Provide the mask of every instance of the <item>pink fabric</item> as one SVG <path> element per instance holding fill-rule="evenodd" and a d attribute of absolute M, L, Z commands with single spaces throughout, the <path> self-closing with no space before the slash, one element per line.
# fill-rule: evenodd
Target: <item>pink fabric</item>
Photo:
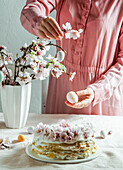
<path fill-rule="evenodd" d="M 30 32 L 38 36 L 38 31 L 42 18 L 48 16 L 53 9 L 57 9 L 57 15 L 56 19 L 61 27 L 63 23 L 70 22 L 74 29 L 84 28 L 84 32 L 79 39 L 75 40 L 67 40 L 63 39 L 63 48 L 68 52 L 63 63 L 68 68 L 68 72 L 72 72 L 76 71 L 75 79 L 71 82 L 69 81 L 67 76 L 64 75 L 57 79 L 50 77 L 47 101 L 46 113 L 58 114 L 62 113 L 79 114 L 88 114 L 111 115 L 123 115 L 123 24 L 123 0 L 114 0 L 110 1 L 104 0 L 56 0 L 27 0 L 27 4 L 22 11 L 21 18 L 22 25 Z M 86 88 L 91 87 L 95 93 L 95 98 L 92 104 L 86 108 L 80 109 L 74 109 L 69 107 L 65 105 L 66 95 L 70 90 L 74 91 L 81 90 Z M 59 40 L 57 43 L 60 44 Z"/>

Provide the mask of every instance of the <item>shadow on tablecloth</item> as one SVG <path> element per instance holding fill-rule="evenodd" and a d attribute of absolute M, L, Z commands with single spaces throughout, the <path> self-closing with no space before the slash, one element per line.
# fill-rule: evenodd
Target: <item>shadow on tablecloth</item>
<path fill-rule="evenodd" d="M 0 121 L 0 129 L 8 129 L 6 126 L 4 121 Z"/>

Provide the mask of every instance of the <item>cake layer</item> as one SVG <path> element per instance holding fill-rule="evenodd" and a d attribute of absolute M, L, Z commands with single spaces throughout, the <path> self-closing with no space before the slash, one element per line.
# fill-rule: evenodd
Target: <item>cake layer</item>
<path fill-rule="evenodd" d="M 54 151 L 51 152 L 47 151 L 43 151 L 39 149 L 34 146 L 32 147 L 32 151 L 36 154 L 41 157 L 45 157 L 44 156 L 47 158 L 54 159 L 60 159 L 65 160 L 65 159 L 69 160 L 72 159 L 70 160 L 74 159 L 72 160 L 77 159 L 82 159 L 90 156 L 96 152 L 97 148 L 95 145 L 91 150 L 86 150 L 85 152 L 81 151 L 77 152 L 71 152 L 67 153 L 66 151 L 60 151 L 60 150 L 56 152 Z"/>
<path fill-rule="evenodd" d="M 32 143 L 32 150 L 34 153 L 39 155 L 40 156 L 45 156 L 52 159 L 81 159 L 89 156 L 94 153 L 95 153 L 96 150 L 95 141 L 90 140 L 92 141 L 88 142 L 85 142 L 81 141 L 80 143 L 80 141 L 73 144 L 58 144 L 44 143 L 44 142 L 37 146 L 36 147 L 35 143 Z"/>
<path fill-rule="evenodd" d="M 32 145 L 34 145 L 40 149 L 48 150 L 50 149 L 55 150 L 53 149 L 57 150 L 55 149 L 70 150 L 77 150 L 75 151 L 82 149 L 80 150 L 85 150 L 90 147 L 94 145 L 95 145 L 95 140 L 94 138 L 89 141 L 80 141 L 73 143 L 53 143 L 39 142 L 41 143 L 37 142 L 33 142 Z"/>

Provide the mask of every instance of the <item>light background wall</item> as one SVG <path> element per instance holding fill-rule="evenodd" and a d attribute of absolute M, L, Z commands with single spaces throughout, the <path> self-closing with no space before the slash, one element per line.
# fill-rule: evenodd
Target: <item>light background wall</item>
<path fill-rule="evenodd" d="M 0 45 L 4 45 L 8 48 L 9 52 L 12 52 L 14 56 L 18 51 L 22 45 L 26 42 L 29 44 L 32 40 L 36 38 L 36 37 L 26 31 L 22 26 L 20 22 L 20 17 L 21 11 L 24 6 L 26 2 L 26 0 L 0 0 Z M 37 113 L 42 113 L 42 98 L 45 102 L 46 97 L 47 85 L 47 80 L 42 83 L 42 81 L 36 80 L 32 82 L 32 91 L 30 108 L 30 112 Z M 56 52 L 54 47 L 53 46 L 50 50 L 51 55 L 55 55 L 55 51 Z M 54 10 L 51 15 L 54 19 L 56 14 Z M 1 99 L 0 102 L 0 111 L 2 111 L 1 103 Z M 44 88 L 45 86 L 45 90 Z M 43 99 L 42 97 L 43 95 Z"/>

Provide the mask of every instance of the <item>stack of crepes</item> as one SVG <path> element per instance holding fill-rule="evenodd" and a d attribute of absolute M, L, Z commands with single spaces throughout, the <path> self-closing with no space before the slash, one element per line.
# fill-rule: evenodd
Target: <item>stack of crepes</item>
<path fill-rule="evenodd" d="M 94 132 L 92 124 L 87 122 L 86 123 L 84 122 L 80 125 L 77 124 L 73 125 L 69 124 L 64 120 L 63 120 L 58 124 L 53 125 L 42 124 L 44 123 L 39 123 L 35 129 L 35 131 L 33 141 L 31 145 L 32 151 L 35 154 L 41 157 L 45 158 L 63 160 L 71 160 L 82 159 L 90 156 L 96 152 L 97 148 L 96 144 L 95 143 Z"/>

